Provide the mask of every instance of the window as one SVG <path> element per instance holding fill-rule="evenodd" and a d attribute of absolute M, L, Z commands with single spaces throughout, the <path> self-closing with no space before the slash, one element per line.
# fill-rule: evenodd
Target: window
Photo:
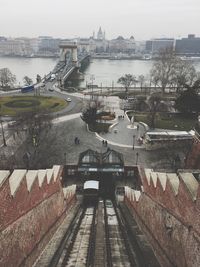
<path fill-rule="evenodd" d="M 127 176 L 134 176 L 134 170 L 128 170 L 127 172 Z"/>
<path fill-rule="evenodd" d="M 75 175 L 75 169 L 68 169 L 68 175 Z"/>

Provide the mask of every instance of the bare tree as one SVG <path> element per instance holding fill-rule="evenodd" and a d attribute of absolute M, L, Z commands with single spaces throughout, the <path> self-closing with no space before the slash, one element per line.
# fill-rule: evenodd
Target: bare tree
<path fill-rule="evenodd" d="M 17 133 L 23 132 L 24 134 L 22 144 L 20 144 L 20 152 L 24 154 L 20 156 L 19 165 L 22 159 L 26 167 L 36 168 L 40 167 L 45 167 L 47 162 L 46 159 L 48 152 L 50 148 L 56 140 L 55 135 L 51 135 L 52 123 L 52 117 L 47 110 L 43 109 L 38 109 L 33 111 L 24 113 L 19 113 L 17 117 L 17 125 L 15 129 Z"/>
<path fill-rule="evenodd" d="M 167 106 L 165 104 L 162 100 L 161 96 L 160 96 L 157 94 L 153 94 L 148 100 L 149 111 L 150 127 L 154 129 L 155 128 L 155 124 L 156 116 L 159 111 L 162 111 L 167 110 Z"/>
<path fill-rule="evenodd" d="M 2 88 L 6 88 L 9 89 L 16 81 L 16 76 L 12 74 L 10 70 L 7 68 L 3 68 L 1 69 L 0 70 L 0 83 Z"/>
<path fill-rule="evenodd" d="M 130 74 L 126 74 L 118 79 L 118 83 L 119 83 L 124 86 L 126 94 L 127 92 L 128 94 L 128 90 L 131 86 L 132 85 L 136 85 L 137 81 L 135 76 Z"/>
<path fill-rule="evenodd" d="M 145 82 L 145 76 L 143 75 L 139 75 L 138 77 L 138 81 L 140 85 L 141 91 L 143 87 Z"/>
<path fill-rule="evenodd" d="M 174 68 L 176 64 L 176 59 L 177 59 L 172 49 L 170 49 L 168 48 L 161 51 L 160 51 L 158 60 L 154 62 L 153 66 L 150 72 L 151 78 L 152 76 L 152 81 L 155 85 L 155 86 L 159 85 L 162 89 L 163 94 L 164 92 L 166 87 L 170 82 L 172 74 L 174 74 Z"/>
<path fill-rule="evenodd" d="M 189 86 L 191 86 L 197 79 L 198 81 L 198 73 L 197 73 L 195 68 L 191 62 L 189 61 L 182 60 L 179 58 L 177 58 L 177 64 L 175 68 L 174 69 L 174 73 L 172 73 L 170 84 L 172 87 L 176 88 L 177 92 L 181 91 L 185 86 L 186 84 Z"/>
<path fill-rule="evenodd" d="M 172 49 L 167 48 L 167 49 L 162 50 L 159 55 L 159 59 L 154 63 L 152 68 L 150 72 L 151 78 L 152 76 L 152 81 L 155 85 L 156 86 L 160 86 L 162 90 L 163 94 L 164 93 L 167 86 L 172 87 L 179 89 L 183 84 L 187 83 L 192 84 L 194 80 L 197 76 L 196 70 L 195 69 L 191 62 L 187 62 L 177 57 Z"/>
<path fill-rule="evenodd" d="M 32 142 L 33 146 L 35 146 L 39 145 L 40 141 L 40 135 L 41 135 L 43 131 L 47 131 L 51 128 L 52 124 L 52 118 L 48 111 L 44 109 L 37 109 L 32 111 L 18 114 L 18 124 L 21 129 L 27 129 L 28 136 Z"/>

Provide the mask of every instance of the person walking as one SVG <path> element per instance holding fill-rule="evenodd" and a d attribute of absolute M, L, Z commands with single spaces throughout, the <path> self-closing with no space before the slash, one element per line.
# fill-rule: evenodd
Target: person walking
<path fill-rule="evenodd" d="M 76 137 L 75 136 L 74 143 L 77 144 L 78 138 Z"/>

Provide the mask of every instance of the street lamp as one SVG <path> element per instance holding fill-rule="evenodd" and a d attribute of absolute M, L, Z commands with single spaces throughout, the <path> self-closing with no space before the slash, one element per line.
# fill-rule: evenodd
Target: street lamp
<path fill-rule="evenodd" d="M 3 145 L 6 146 L 7 146 L 4 132 L 3 124 L 2 120 L 0 120 L 1 128 L 3 140 Z M 2 108 L 0 104 L 0 113 L 1 113 L 1 109 Z M 3 115 L 1 114 L 0 115 L 1 116 Z"/>
<path fill-rule="evenodd" d="M 95 76 L 92 74 L 90 77 L 91 82 L 92 80 L 92 101 L 93 99 L 93 81 L 95 80 Z"/>
<path fill-rule="evenodd" d="M 1 128 L 3 140 L 3 145 L 6 146 L 7 146 L 4 132 L 3 123 L 1 119 L 0 124 L 1 122 Z"/>
<path fill-rule="evenodd" d="M 135 139 L 135 135 L 133 135 L 133 151 L 134 149 Z"/>

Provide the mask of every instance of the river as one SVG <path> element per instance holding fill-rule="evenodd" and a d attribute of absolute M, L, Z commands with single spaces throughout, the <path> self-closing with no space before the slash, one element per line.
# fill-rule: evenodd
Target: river
<path fill-rule="evenodd" d="M 3 68 L 9 68 L 11 72 L 15 75 L 16 75 L 17 80 L 17 84 L 22 85 L 23 83 L 23 77 L 26 76 L 30 77 L 35 83 L 36 80 L 37 73 L 38 74 L 43 77 L 44 75 L 49 73 L 54 67 L 56 65 L 57 59 L 51 58 L 33 58 L 13 57 L 0 57 L 0 69 Z"/>
<path fill-rule="evenodd" d="M 91 76 L 94 76 L 93 84 L 105 87 L 110 86 L 114 86 L 117 84 L 117 80 L 123 75 L 129 73 L 137 76 L 142 74 L 146 76 L 148 75 L 154 61 L 148 60 L 119 60 L 97 59 L 92 59 L 90 63 L 84 72 L 85 76 L 85 81 L 80 82 L 79 86 L 85 87 L 87 83 L 91 83 Z M 30 58 L 8 57 L 0 57 L 0 68 L 4 68 L 6 67 L 10 69 L 12 73 L 16 75 L 17 79 L 17 84 L 22 84 L 23 77 L 27 75 L 35 81 L 37 74 L 43 76 L 53 70 L 54 66 L 56 65 L 57 59 L 51 58 Z M 194 61 L 194 65 L 199 72 L 200 70 L 200 59 Z"/>

